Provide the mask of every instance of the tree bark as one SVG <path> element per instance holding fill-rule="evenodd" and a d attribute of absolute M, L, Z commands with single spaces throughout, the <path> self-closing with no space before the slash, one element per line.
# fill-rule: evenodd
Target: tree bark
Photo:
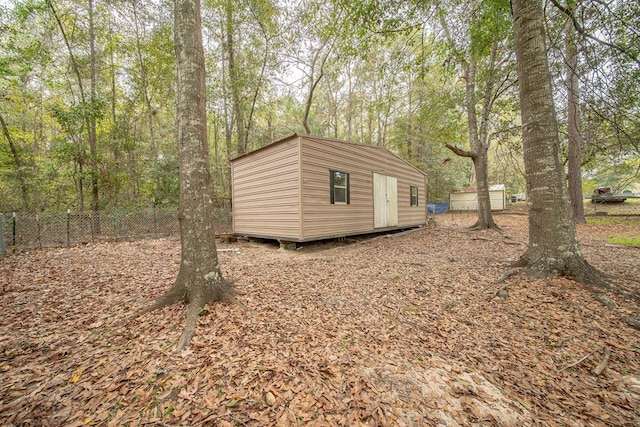
<path fill-rule="evenodd" d="M 234 298 L 233 285 L 224 279 L 220 270 L 217 256 L 213 218 L 214 218 L 207 135 L 205 68 L 204 53 L 202 43 L 200 4 L 199 0 L 175 0 L 175 48 L 177 64 L 178 91 L 177 108 L 177 130 L 180 164 L 180 225 L 182 254 L 180 269 L 174 285 L 166 294 L 159 297 L 152 305 L 133 316 L 135 317 L 158 308 L 178 302 L 188 303 L 185 328 L 175 349 L 179 351 L 188 346 L 195 332 L 199 308 L 211 302 L 232 302 Z"/>
<path fill-rule="evenodd" d="M 568 195 L 564 180 L 564 173 L 559 154 L 559 142 L 557 118 L 553 102 L 553 94 L 546 50 L 542 6 L 540 0 L 512 0 L 512 7 L 515 46 L 520 94 L 520 104 L 523 135 L 523 144 L 529 208 L 529 246 L 516 265 L 526 266 L 528 274 L 538 277 L 561 275 L 572 277 L 581 282 L 603 284 L 600 273 L 585 261 L 580 249 L 571 213 Z"/>

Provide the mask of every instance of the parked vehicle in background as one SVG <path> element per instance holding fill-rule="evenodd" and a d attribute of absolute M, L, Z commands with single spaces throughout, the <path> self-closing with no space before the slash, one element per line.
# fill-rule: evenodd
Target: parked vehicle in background
<path fill-rule="evenodd" d="M 591 203 L 621 203 L 625 201 L 631 192 L 627 193 L 614 193 L 610 187 L 600 187 L 595 189 L 593 194 L 591 198 Z"/>

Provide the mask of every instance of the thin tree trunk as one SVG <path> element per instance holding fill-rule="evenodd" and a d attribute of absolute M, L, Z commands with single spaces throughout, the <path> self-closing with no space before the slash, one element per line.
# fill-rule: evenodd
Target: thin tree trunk
<path fill-rule="evenodd" d="M 351 65 L 350 61 L 347 65 L 348 92 L 347 95 L 347 115 L 346 119 L 347 123 L 347 140 L 352 140 L 352 128 L 353 106 L 353 89 L 352 84 Z"/>
<path fill-rule="evenodd" d="M 8 142 L 16 169 L 16 174 L 20 188 L 23 201 L 23 210 L 28 211 L 30 206 L 29 199 L 28 189 L 25 175 L 24 174 L 24 166 L 19 152 L 18 151 L 8 127 L 2 115 L 0 113 L 0 124 L 5 138 Z"/>
<path fill-rule="evenodd" d="M 308 122 L 311 108 L 313 102 L 315 91 L 317 87 L 324 75 L 324 67 L 330 53 L 330 49 L 321 59 L 321 55 L 326 45 L 325 41 L 315 53 L 311 65 L 311 73 L 309 77 L 309 88 L 305 103 L 305 108 L 303 118 L 303 126 L 307 134 L 310 134 L 311 132 Z M 316 78 L 316 69 L 318 61 L 320 61 L 319 72 Z"/>
<path fill-rule="evenodd" d="M 225 6 L 226 20 L 226 43 L 230 85 L 236 127 L 237 141 L 237 155 L 243 155 L 246 151 L 245 126 L 245 119 L 240 92 L 240 80 L 235 57 L 235 49 L 233 36 L 234 34 L 233 11 L 234 2 L 231 0 L 226 0 Z"/>
<path fill-rule="evenodd" d="M 245 151 L 249 150 L 250 133 L 258 99 L 263 82 L 268 63 L 268 60 L 270 52 L 270 39 L 259 17 L 257 17 L 265 40 L 264 54 L 259 78 L 253 92 L 253 96 L 245 131 L 244 130 Z"/>
<path fill-rule="evenodd" d="M 82 103 L 86 103 L 86 98 L 82 79 L 78 65 L 67 35 L 61 20 L 53 4 L 52 0 L 46 0 L 57 24 L 60 30 L 71 61 L 71 65 L 77 80 L 78 86 L 80 93 L 80 98 Z M 84 181 L 82 176 L 84 167 L 84 155 L 80 142 L 76 145 L 78 146 L 76 159 L 77 163 L 76 167 L 79 174 L 77 186 L 79 201 L 79 209 L 82 213 L 84 209 Z"/>
<path fill-rule="evenodd" d="M 78 142 L 77 145 L 77 149 L 79 153 L 76 162 L 76 172 L 77 180 L 78 202 L 78 209 L 80 212 L 84 212 L 85 199 L 84 192 L 84 178 L 83 180 L 84 172 L 84 157 L 81 153 L 82 148 Z"/>
<path fill-rule="evenodd" d="M 582 191 L 582 181 L 581 177 L 582 165 L 582 141 L 580 129 L 580 112 L 579 103 L 580 99 L 579 86 L 579 82 L 577 70 L 578 62 L 577 47 L 575 42 L 576 32 L 572 24 L 568 22 L 566 32 L 566 78 L 568 110 L 567 124 L 568 128 L 568 186 L 574 221 L 577 225 L 586 223 Z"/>
<path fill-rule="evenodd" d="M 73 69 L 76 76 L 79 87 L 82 102 L 85 102 L 85 96 L 84 89 L 81 76 L 75 56 L 69 42 L 65 29 L 51 0 L 46 0 L 46 1 L 50 8 L 58 26 L 61 31 L 65 45 L 69 54 L 71 60 L 71 64 Z"/>
<path fill-rule="evenodd" d="M 478 205 L 478 217 L 476 223 L 470 228 L 475 230 L 488 229 L 499 229 L 493 218 L 491 209 L 488 179 L 488 154 L 490 143 L 488 136 L 489 116 L 494 100 L 493 90 L 495 83 L 495 72 L 498 43 L 495 39 L 491 51 L 488 74 L 485 85 L 480 124 L 478 128 L 476 85 L 477 59 L 473 57 L 464 66 L 465 90 L 465 97 L 470 151 L 462 150 L 449 144 L 445 145 L 457 155 L 471 158 L 474 166 L 476 190 Z M 441 16 L 440 21 L 446 37 L 453 46 L 454 41 L 445 20 Z"/>
<path fill-rule="evenodd" d="M 227 74 L 227 70 L 224 66 L 220 69 L 222 81 L 222 92 L 223 110 L 222 117 L 224 121 L 224 135 L 226 159 L 228 161 L 234 157 L 233 146 L 233 128 L 234 116 L 232 111 L 230 111 L 229 100 L 230 96 L 229 91 L 229 79 Z M 228 60 L 224 56 L 226 54 L 228 58 L 228 53 L 225 21 L 221 19 L 220 26 L 220 42 L 223 47 L 223 62 L 226 60 L 228 65 Z M 231 189 L 230 168 L 225 168 L 222 173 L 226 176 L 223 180 L 228 184 L 225 188 L 227 194 L 231 194 Z"/>
<path fill-rule="evenodd" d="M 100 218 L 97 213 L 99 210 L 99 196 L 98 173 L 96 118 L 96 113 L 95 109 L 97 105 L 96 92 L 96 64 L 95 41 L 94 16 L 94 7 L 93 0 L 89 0 L 88 4 L 89 24 L 90 50 L 90 89 L 91 111 L 89 119 L 89 132 L 88 139 L 90 151 L 91 163 L 91 192 L 92 196 L 91 205 L 91 210 L 93 211 L 92 222 L 93 232 L 97 234 L 101 233 Z"/>
<path fill-rule="evenodd" d="M 148 77 L 147 66 L 144 59 L 140 42 L 141 36 L 139 28 L 140 25 L 137 10 L 137 2 L 133 1 L 134 26 L 136 39 L 136 52 L 140 69 L 141 77 L 142 91 L 146 109 L 147 123 L 149 133 L 150 145 L 150 150 L 151 164 L 153 169 L 154 183 L 157 191 L 161 187 L 158 169 L 158 150 L 155 136 L 155 132 L 153 123 L 154 111 L 149 93 Z"/>
<path fill-rule="evenodd" d="M 407 125 L 406 148 L 406 152 L 407 160 L 411 162 L 413 157 L 413 115 L 414 111 L 413 100 L 413 88 L 411 82 L 413 77 L 410 73 L 408 80 L 408 114 Z"/>
<path fill-rule="evenodd" d="M 485 88 L 484 100 L 479 130 L 476 107 L 477 102 L 475 93 L 476 87 L 476 77 L 477 61 L 473 58 L 465 67 L 465 93 L 470 150 L 462 150 L 450 144 L 445 144 L 449 149 L 459 156 L 472 158 L 473 163 L 478 206 L 478 217 L 476 223 L 469 228 L 476 230 L 487 229 L 499 229 L 493 218 L 491 207 L 488 180 L 488 151 L 489 147 L 488 132 L 489 113 L 492 106 L 493 86 L 493 77 L 490 72 Z M 491 69 L 493 69 L 497 44 L 494 43 L 491 59 Z"/>
<path fill-rule="evenodd" d="M 585 261 L 579 247 L 575 225 L 573 221 L 563 169 L 559 155 L 559 141 L 557 119 L 553 101 L 553 94 L 546 50 L 542 6 L 540 0 L 512 0 L 515 48 L 520 92 L 520 105 L 523 134 L 523 144 L 529 208 L 529 246 L 516 265 L 528 267 L 529 274 L 536 276 L 564 275 L 573 277 L 582 282 L 602 284 L 601 274 Z"/>
<path fill-rule="evenodd" d="M 116 171 L 121 170 L 120 161 L 120 146 L 119 148 L 116 129 L 117 125 L 117 117 L 116 106 L 117 102 L 116 81 L 116 69 L 114 48 L 112 46 L 109 50 L 110 62 L 110 96 L 111 132 L 111 142 Z M 119 195 L 118 186 L 114 186 L 113 193 L 113 198 L 112 202 L 117 206 L 119 201 Z M 110 30 L 112 24 L 110 20 Z"/>

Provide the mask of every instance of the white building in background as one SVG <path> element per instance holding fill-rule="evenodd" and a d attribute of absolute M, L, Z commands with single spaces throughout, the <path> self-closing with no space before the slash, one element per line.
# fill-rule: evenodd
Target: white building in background
<path fill-rule="evenodd" d="M 478 208 L 478 202 L 476 188 L 474 187 L 467 187 L 459 191 L 450 193 L 449 205 L 449 209 L 455 211 L 476 211 Z M 501 211 L 505 209 L 506 197 L 504 184 L 497 184 L 489 187 L 490 202 L 492 211 Z"/>

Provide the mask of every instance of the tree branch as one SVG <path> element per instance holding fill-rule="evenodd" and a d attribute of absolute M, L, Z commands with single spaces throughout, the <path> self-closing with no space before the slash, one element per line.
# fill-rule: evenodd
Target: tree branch
<path fill-rule="evenodd" d="M 588 33 L 580 24 L 570 9 L 561 5 L 557 0 L 551 0 L 552 4 L 555 6 L 571 20 L 576 30 L 582 35 L 596 42 L 611 48 L 618 51 L 633 61 L 640 66 L 640 60 L 637 55 L 633 54 L 623 47 L 618 45 L 599 38 Z"/>
<path fill-rule="evenodd" d="M 67 35 L 63 25 L 57 12 L 51 0 L 47 0 L 46 2 L 49 6 L 61 32 L 71 60 L 72 67 L 76 76 L 78 83 L 82 102 L 85 102 L 85 95 L 82 80 L 76 59 L 74 55 Z"/>
<path fill-rule="evenodd" d="M 457 155 L 462 157 L 475 158 L 476 156 L 475 152 L 463 150 L 455 146 L 448 143 L 446 143 L 445 146 L 452 151 Z"/>

